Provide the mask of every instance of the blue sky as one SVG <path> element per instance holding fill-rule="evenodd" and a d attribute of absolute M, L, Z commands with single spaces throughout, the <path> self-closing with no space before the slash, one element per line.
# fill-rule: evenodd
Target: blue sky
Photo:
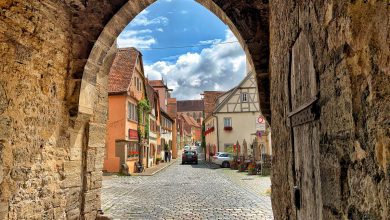
<path fill-rule="evenodd" d="M 159 0 L 140 13 L 125 29 L 118 38 L 118 47 L 136 47 L 142 52 L 146 75 L 151 79 L 164 79 L 173 90 L 173 96 L 179 99 L 197 99 L 204 90 L 227 90 L 238 84 L 245 74 L 245 55 L 239 43 L 230 43 L 238 41 L 226 25 L 207 9 L 193 0 Z M 173 47 L 189 46 L 190 45 L 204 45 L 195 47 L 177 48 L 166 48 Z"/>

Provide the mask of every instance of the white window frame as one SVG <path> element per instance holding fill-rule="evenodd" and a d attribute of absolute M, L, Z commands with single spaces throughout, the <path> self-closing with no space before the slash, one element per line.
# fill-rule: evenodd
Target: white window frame
<path fill-rule="evenodd" d="M 232 118 L 230 117 L 226 117 L 222 118 L 224 119 L 224 127 L 232 127 Z M 227 122 L 229 123 L 226 123 Z"/>
<path fill-rule="evenodd" d="M 128 111 L 127 116 L 128 120 L 130 120 L 138 122 L 138 115 L 137 106 L 134 104 L 130 102 L 128 102 Z"/>

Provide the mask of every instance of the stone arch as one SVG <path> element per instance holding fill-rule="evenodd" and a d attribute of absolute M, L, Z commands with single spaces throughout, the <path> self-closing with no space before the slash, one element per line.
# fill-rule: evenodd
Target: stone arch
<path fill-rule="evenodd" d="M 105 25 L 91 50 L 83 70 L 80 88 L 80 94 L 78 104 L 78 118 L 81 118 L 83 127 L 89 127 L 89 130 L 84 130 L 84 135 L 89 139 L 82 149 L 83 155 L 82 162 L 84 169 L 83 176 L 84 182 L 83 186 L 84 194 L 92 194 L 94 198 L 100 199 L 100 195 L 95 193 L 95 189 L 91 187 L 89 179 L 99 179 L 101 174 L 101 164 L 104 156 L 104 139 L 100 138 L 100 143 L 95 141 L 105 134 L 104 131 L 106 118 L 107 100 L 107 93 L 106 91 L 109 68 L 112 63 L 112 58 L 114 43 L 117 37 L 131 20 L 156 0 L 144 0 L 142 1 L 128 1 L 121 6 L 118 11 L 114 13 L 110 19 Z M 268 3 L 247 3 L 240 1 L 231 2 L 211 0 L 199 0 L 197 1 L 212 12 L 227 25 L 235 35 L 245 52 L 251 68 L 257 72 L 257 77 L 260 101 L 263 114 L 270 120 L 268 64 L 269 46 L 268 37 Z M 87 201 L 83 201 L 81 211 L 83 215 L 90 215 L 91 213 Z M 237 7 L 243 7 L 242 11 L 232 10 Z M 255 14 L 255 10 L 260 15 L 261 19 Z M 94 165 L 90 160 L 95 160 Z M 242 21 L 242 15 L 246 17 Z"/>
<path fill-rule="evenodd" d="M 234 8 L 236 3 L 229 3 L 225 4 L 211 0 L 198 0 L 198 2 L 211 11 L 229 27 L 235 35 L 245 52 L 249 61 L 249 65 L 256 70 L 259 87 L 261 108 L 263 113 L 270 122 L 269 89 L 268 56 L 269 52 L 268 31 L 268 4 L 263 4 L 246 5 L 240 15 L 229 9 Z M 143 10 L 156 0 L 146 0 L 144 1 L 130 1 L 124 4 L 105 26 L 93 47 L 86 63 L 83 71 L 78 109 L 79 113 L 90 115 L 94 114 L 97 91 L 96 83 L 108 73 L 100 70 L 109 50 L 117 37 L 130 21 Z M 249 24 L 244 21 L 238 22 L 238 18 L 244 13 L 253 13 L 254 5 L 257 6 L 261 19 L 257 20 L 259 17 L 248 16 Z M 224 11 L 221 7 L 226 7 Z M 235 19 L 233 21 L 229 16 Z M 253 30 L 257 30 L 255 34 Z"/>
<path fill-rule="evenodd" d="M 268 96 L 272 102 L 272 134 L 276 137 L 273 142 L 272 194 L 275 219 L 296 219 L 292 188 L 294 184 L 292 168 L 292 152 L 286 89 L 289 72 L 291 48 L 300 32 L 305 33 L 313 53 L 313 61 L 320 87 L 320 168 L 324 219 L 363 218 L 388 219 L 389 213 L 390 158 L 388 125 L 389 99 L 389 62 L 390 53 L 388 45 L 389 31 L 388 27 L 389 7 L 385 1 L 340 1 L 230 0 L 198 0 L 217 15 L 219 10 L 231 21 L 245 43 L 256 71 L 259 85 L 263 114 L 270 115 Z M 50 0 L 34 1 L 8 0 L 0 2 L 0 50 L 0 169 L 0 219 L 38 218 L 75 219 L 82 217 L 93 220 L 100 206 L 101 164 L 104 147 L 101 140 L 105 133 L 106 116 L 103 67 L 109 66 L 111 41 L 116 32 L 102 31 L 109 22 L 119 22 L 122 17 L 111 18 L 119 13 L 125 4 L 130 4 L 139 11 L 151 4 L 153 0 L 72 0 L 54 1 Z M 98 38 L 105 47 L 93 48 Z M 97 63 L 88 62 L 89 57 L 96 57 Z M 136 13 L 132 10 L 125 12 L 134 17 Z M 268 72 L 273 73 L 270 81 Z"/>

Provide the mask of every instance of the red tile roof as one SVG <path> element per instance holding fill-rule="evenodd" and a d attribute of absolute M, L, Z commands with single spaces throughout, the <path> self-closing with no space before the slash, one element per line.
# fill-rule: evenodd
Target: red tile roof
<path fill-rule="evenodd" d="M 124 48 L 122 49 L 118 49 L 115 56 L 113 63 L 110 70 L 108 82 L 108 93 L 117 93 L 126 92 L 131 82 L 137 59 L 141 53 L 134 48 Z"/>
<path fill-rule="evenodd" d="M 152 108 L 156 107 L 155 105 L 156 103 L 154 102 L 155 98 L 158 99 L 158 94 L 149 83 L 146 83 L 146 92 L 149 102 L 150 103 Z"/>
<path fill-rule="evenodd" d="M 166 86 L 163 81 L 164 80 L 149 80 L 149 84 L 153 87 L 166 87 Z"/>
<path fill-rule="evenodd" d="M 177 111 L 180 112 L 197 111 L 203 111 L 204 109 L 204 101 L 202 100 L 179 100 L 181 101 L 177 101 Z"/>
<path fill-rule="evenodd" d="M 184 122 L 191 126 L 197 127 L 201 127 L 200 126 L 193 117 L 189 116 L 185 113 L 182 113 L 180 114 L 184 120 Z"/>

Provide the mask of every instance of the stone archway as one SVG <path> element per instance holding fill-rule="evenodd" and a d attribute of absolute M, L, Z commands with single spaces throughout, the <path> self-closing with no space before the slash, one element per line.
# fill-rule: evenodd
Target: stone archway
<path fill-rule="evenodd" d="M 84 135 L 88 139 L 83 149 L 84 154 L 83 159 L 84 172 L 83 177 L 87 182 L 91 179 L 96 179 L 101 173 L 101 165 L 96 163 L 103 161 L 102 149 L 104 146 L 104 140 L 100 138 L 100 143 L 95 143 L 104 133 L 105 122 L 106 118 L 106 112 L 101 110 L 107 108 L 107 103 L 106 88 L 108 76 L 108 69 L 111 65 L 112 60 L 106 59 L 112 56 L 110 49 L 114 43 L 117 37 L 131 20 L 149 5 L 155 2 L 155 0 L 148 0 L 146 1 L 130 1 L 124 4 L 112 17 L 107 23 L 97 39 L 86 62 L 82 76 L 78 109 L 78 114 L 87 117 L 82 117 L 83 121 L 79 123 L 89 125 L 90 130 L 86 131 Z M 269 46 L 268 33 L 268 4 L 264 3 L 259 3 L 251 4 L 240 2 L 232 3 L 220 2 L 209 0 L 199 0 L 198 2 L 211 11 L 226 24 L 228 25 L 237 38 L 245 52 L 252 67 L 258 72 L 257 76 L 260 90 L 261 91 L 260 100 L 264 115 L 270 120 L 269 96 L 264 94 L 269 94 L 268 63 Z M 84 181 L 83 187 L 84 193 L 88 194 L 90 198 L 95 198 L 100 199 L 99 193 L 90 185 Z M 229 9 L 239 6 L 244 8 L 240 13 Z M 91 201 L 83 201 L 82 211 L 91 209 L 85 207 Z M 257 17 L 253 14 L 254 10 L 259 12 L 263 19 L 257 20 Z M 89 158 L 95 158 L 95 167 L 91 167 Z M 241 21 L 240 14 L 246 14 L 245 19 Z M 84 211 L 84 215 L 89 215 L 90 213 Z M 89 142 L 94 142 L 93 146 Z M 92 132 L 90 127 L 94 128 Z M 257 9 L 253 9 L 256 5 Z M 224 11 L 221 7 L 225 7 Z"/>
<path fill-rule="evenodd" d="M 272 194 L 275 219 L 297 219 L 293 196 L 294 177 L 292 140 L 289 116 L 289 83 L 292 47 L 300 34 L 304 33 L 311 51 L 317 81 L 319 85 L 319 146 L 322 207 L 322 219 L 362 218 L 387 219 L 389 215 L 390 159 L 390 135 L 388 131 L 388 115 L 390 111 L 389 72 L 389 8 L 385 1 L 289 1 L 275 0 L 270 2 L 262 0 L 249 1 L 199 0 L 206 8 L 212 11 L 231 27 L 251 59 L 257 73 L 263 114 L 272 119 L 273 149 Z M 123 25 L 150 4 L 153 0 L 68 0 L 60 1 L 48 0 L 36 1 L 6 0 L 0 2 L 0 113 L 0 218 L 16 219 L 21 218 L 94 218 L 100 206 L 101 166 L 104 146 L 99 138 L 105 133 L 106 110 L 105 99 L 105 67 L 109 66 L 111 44 L 122 29 L 109 29 L 114 24 Z"/>

